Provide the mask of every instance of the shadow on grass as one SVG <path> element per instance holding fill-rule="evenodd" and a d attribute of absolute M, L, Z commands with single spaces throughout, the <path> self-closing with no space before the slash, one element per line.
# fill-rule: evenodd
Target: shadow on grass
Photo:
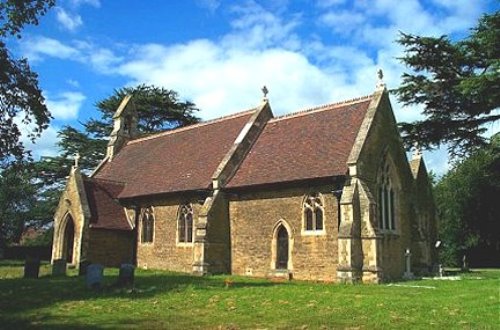
<path fill-rule="evenodd" d="M 20 277 L 0 279 L 0 328 L 34 328 L 46 326 L 43 317 L 51 314 L 51 308 L 64 308 L 69 305 L 73 308 L 81 303 L 91 302 L 97 306 L 107 303 L 110 299 L 117 303 L 116 308 L 120 308 L 119 301 L 123 299 L 125 305 L 129 300 L 150 299 L 156 296 L 186 291 L 215 290 L 220 290 L 228 285 L 226 280 L 230 276 L 221 276 L 199 277 L 176 273 L 170 273 L 159 271 L 136 270 L 134 287 L 118 287 L 116 283 L 118 276 L 118 270 L 106 268 L 102 288 L 97 291 L 87 288 L 84 276 L 57 276 L 46 275 L 36 279 L 25 279 Z M 230 283 L 231 289 L 236 289 L 248 287 L 263 287 L 280 285 L 282 283 L 276 283 L 263 280 L 253 280 L 231 277 Z M 88 322 L 75 316 L 61 319 L 61 328 L 93 328 L 87 326 Z M 5 271 L 23 266 L 16 263 L 12 265 L 3 262 L 0 266 L 0 274 Z M 135 327 L 134 323 L 143 322 L 139 319 L 122 321 L 128 326 Z M 50 328 L 58 328 L 57 321 L 50 319 Z M 40 315 L 41 319 L 33 318 L 33 315 Z M 99 328 L 106 326 L 99 323 Z M 45 310 L 38 314 L 39 309 Z M 144 322 L 151 322 L 151 320 L 144 320 Z"/>

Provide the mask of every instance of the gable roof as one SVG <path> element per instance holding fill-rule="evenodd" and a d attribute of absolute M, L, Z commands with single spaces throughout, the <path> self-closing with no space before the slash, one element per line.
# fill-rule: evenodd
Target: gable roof
<path fill-rule="evenodd" d="M 321 178 L 345 175 L 347 171 L 347 160 L 359 130 L 373 97 L 368 96 L 361 98 L 341 103 L 331 104 L 305 111 L 272 119 L 268 123 L 236 173 L 227 185 L 228 188 L 295 181 L 316 178 Z"/>
<path fill-rule="evenodd" d="M 117 197 L 126 198 L 165 193 L 209 189 L 212 183 L 212 176 L 219 164 L 235 141 L 238 135 L 255 111 L 254 109 L 248 111 L 217 119 L 153 135 L 128 142 L 112 160 L 105 163 L 93 177 L 124 183 L 124 187 Z"/>
<path fill-rule="evenodd" d="M 90 221 L 91 228 L 115 229 L 124 230 L 132 230 L 131 225 L 127 219 L 123 207 L 118 203 L 117 198 L 120 193 L 123 189 L 124 185 L 120 183 L 97 179 L 85 178 L 84 183 L 85 190 L 91 214 Z"/>

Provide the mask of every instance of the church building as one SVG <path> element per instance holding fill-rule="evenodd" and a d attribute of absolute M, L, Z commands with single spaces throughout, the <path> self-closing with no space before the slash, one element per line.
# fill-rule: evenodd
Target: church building
<path fill-rule="evenodd" d="M 379 283 L 429 271 L 436 260 L 436 213 L 426 168 L 420 152 L 416 150 L 410 162 L 405 153 L 385 86 L 380 82 L 373 94 L 339 103 L 328 104 L 282 116 L 274 116 L 267 97 L 254 109 L 197 124 L 142 137 L 137 134 L 137 116 L 132 97 L 125 97 L 114 116 L 114 128 L 109 141 L 106 157 L 90 176 L 82 175 L 76 161 L 54 216 L 55 222 L 52 260 L 64 260 L 78 267 L 82 262 L 99 263 L 109 267 L 131 262 L 141 267 L 204 275 L 221 273 L 257 277 L 276 277 L 323 281 Z"/>

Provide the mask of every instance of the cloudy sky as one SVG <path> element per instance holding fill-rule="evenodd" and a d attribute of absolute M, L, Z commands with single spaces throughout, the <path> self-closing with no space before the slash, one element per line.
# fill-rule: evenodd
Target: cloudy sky
<path fill-rule="evenodd" d="M 376 72 L 381 67 L 388 88 L 397 88 L 404 68 L 396 58 L 402 55 L 402 48 L 394 42 L 399 31 L 428 36 L 450 35 L 453 39 L 466 36 L 482 14 L 498 10 L 498 2 L 494 0 L 361 0 L 357 1 L 335 0 L 232 0 L 144 0 L 57 0 L 58 4 L 43 18 L 38 26 L 25 29 L 23 38 L 9 45 L 16 55 L 27 57 L 39 77 L 49 109 L 54 117 L 52 124 L 33 148 L 35 156 L 54 155 L 57 132 L 64 125 L 79 126 L 79 122 L 98 116 L 94 104 L 120 87 L 145 83 L 176 90 L 182 98 L 192 101 L 201 109 L 199 116 L 208 119 L 254 107 L 262 98 L 261 87 L 266 84 L 274 113 L 278 115 L 325 103 L 335 102 L 372 93 L 377 82 Z M 442 151 L 426 155 L 428 167 L 439 173 L 445 172 L 447 160 Z M 401 108 L 393 97 L 392 102 L 398 121 L 409 121 L 419 117 L 418 109 Z"/>

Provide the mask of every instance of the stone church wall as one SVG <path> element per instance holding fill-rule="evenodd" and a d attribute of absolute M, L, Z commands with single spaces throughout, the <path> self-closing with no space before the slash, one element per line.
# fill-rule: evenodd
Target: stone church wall
<path fill-rule="evenodd" d="M 73 259 L 67 262 L 77 265 L 87 258 L 88 246 L 88 220 L 90 217 L 90 211 L 87 203 L 83 186 L 83 181 L 78 169 L 73 168 L 70 174 L 65 190 L 61 196 L 54 218 L 54 234 L 52 252 L 52 261 L 60 259 L 67 259 L 66 250 L 67 239 L 65 236 L 65 230 L 71 220 L 73 222 L 74 230 L 73 235 L 74 239 L 73 244 Z"/>
<path fill-rule="evenodd" d="M 207 237 L 206 261 L 209 265 L 209 271 L 211 274 L 224 273 L 229 273 L 230 271 L 231 258 L 230 253 L 229 205 L 227 200 L 223 194 L 220 199 L 218 198 L 213 208 L 208 220 Z"/>
<path fill-rule="evenodd" d="M 336 277 L 338 220 L 337 215 L 337 201 L 332 192 L 332 186 L 323 186 L 315 189 L 309 187 L 278 190 L 263 192 L 252 192 L 233 194 L 230 199 L 231 244 L 232 274 L 260 277 L 265 277 L 273 274 L 273 232 L 277 223 L 281 220 L 285 221 L 291 228 L 289 235 L 289 247 L 291 251 L 291 260 L 289 260 L 289 269 L 294 279 L 334 281 Z M 316 192 L 322 193 L 324 204 L 324 223 L 325 233 L 318 235 L 303 232 L 303 212 L 302 205 L 306 194 Z"/>
<path fill-rule="evenodd" d="M 390 105 L 386 96 L 382 100 L 368 135 L 357 163 L 359 176 L 367 186 L 375 201 L 377 201 L 377 175 L 382 166 L 383 156 L 388 155 L 395 173 L 397 188 L 395 215 L 396 221 L 396 230 L 392 232 L 385 232 L 377 229 L 378 266 L 382 273 L 383 281 L 400 278 L 402 277 L 405 269 L 405 250 L 412 247 L 412 223 L 415 217 L 411 201 L 415 198 L 413 189 L 414 185 L 413 180 L 399 134 L 397 132 L 393 115 L 389 110 Z M 364 267 L 365 267 L 372 251 L 369 241 L 363 239 Z M 378 227 L 378 221 L 376 216 L 374 227 Z"/>
<path fill-rule="evenodd" d="M 435 245 L 437 239 L 436 212 L 432 191 L 425 169 L 425 165 L 421 163 L 417 177 L 415 181 L 415 197 L 413 201 L 415 206 L 416 219 L 414 226 L 413 233 L 414 237 L 412 249 L 412 258 L 415 270 L 417 272 L 424 274 L 428 273 L 431 269 L 433 264 L 437 262 L 437 252 Z"/>
<path fill-rule="evenodd" d="M 89 232 L 89 249 L 87 257 L 88 262 L 101 264 L 108 267 L 118 267 L 123 263 L 133 263 L 134 235 L 133 231 L 112 230 L 91 228 Z"/>
<path fill-rule="evenodd" d="M 142 207 L 153 206 L 154 210 L 154 234 L 152 243 L 143 243 L 139 241 L 137 248 L 137 267 L 161 269 L 188 273 L 192 271 L 193 255 L 193 243 L 177 243 L 177 221 L 179 206 L 187 201 L 186 199 L 173 198 L 153 202 Z M 197 218 L 201 207 L 197 199 L 192 199 L 193 215 L 194 222 Z"/>

